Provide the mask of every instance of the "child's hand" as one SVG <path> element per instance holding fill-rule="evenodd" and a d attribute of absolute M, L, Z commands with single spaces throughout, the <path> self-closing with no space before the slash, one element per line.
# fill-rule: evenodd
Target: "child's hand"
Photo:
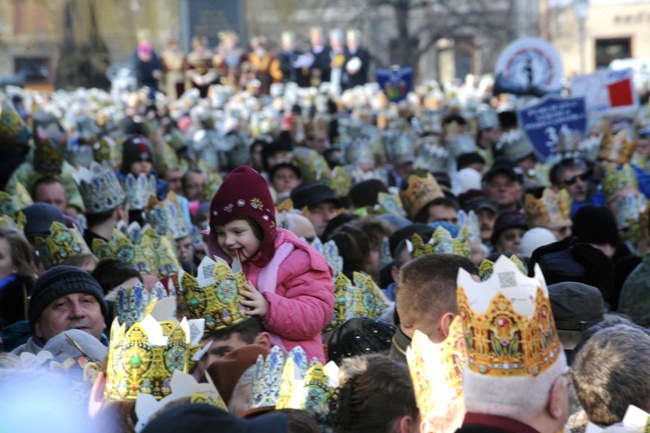
<path fill-rule="evenodd" d="M 247 308 L 246 315 L 257 315 L 264 317 L 268 309 L 268 303 L 264 296 L 260 293 L 250 281 L 246 281 L 244 284 L 244 289 L 239 293 L 247 299 L 245 299 L 239 302 Z"/>

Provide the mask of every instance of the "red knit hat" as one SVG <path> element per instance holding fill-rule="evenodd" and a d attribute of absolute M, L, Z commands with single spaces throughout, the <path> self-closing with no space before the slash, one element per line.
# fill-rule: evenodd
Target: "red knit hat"
<path fill-rule="evenodd" d="M 210 223 L 211 233 L 214 233 L 214 227 L 227 224 L 234 220 L 249 216 L 263 228 L 264 236 L 259 255 L 252 260 L 255 265 L 261 267 L 265 266 L 273 257 L 275 250 L 274 244 L 276 233 L 275 206 L 267 182 L 262 176 L 249 166 L 240 166 L 231 172 L 225 179 L 213 198 L 210 207 Z"/>

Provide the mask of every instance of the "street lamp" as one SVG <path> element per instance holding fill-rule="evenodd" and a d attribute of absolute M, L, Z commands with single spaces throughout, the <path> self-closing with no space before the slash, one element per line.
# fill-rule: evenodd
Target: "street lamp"
<path fill-rule="evenodd" d="M 585 72 L 586 61 L 585 58 L 585 24 L 589 7 L 589 0 L 574 0 L 573 3 L 574 12 L 579 24 L 579 39 L 580 61 L 580 71 L 583 75 Z"/>

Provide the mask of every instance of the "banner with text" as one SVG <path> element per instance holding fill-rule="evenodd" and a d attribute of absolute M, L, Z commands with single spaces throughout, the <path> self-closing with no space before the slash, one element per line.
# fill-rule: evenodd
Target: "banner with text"
<path fill-rule="evenodd" d="M 587 119 L 585 98 L 580 97 L 572 98 L 563 98 L 548 96 L 538 104 L 518 111 L 519 120 L 521 127 L 531 141 L 539 158 L 544 160 L 554 151 L 561 133 L 572 131 L 584 136 L 587 125 Z"/>
<path fill-rule="evenodd" d="M 574 97 L 584 97 L 586 101 L 587 112 L 608 115 L 618 114 L 639 108 L 639 103 L 637 94 L 634 88 L 633 77 L 633 70 L 630 68 L 619 70 L 603 70 L 597 71 L 592 74 L 573 77 L 571 80 L 571 95 Z"/>

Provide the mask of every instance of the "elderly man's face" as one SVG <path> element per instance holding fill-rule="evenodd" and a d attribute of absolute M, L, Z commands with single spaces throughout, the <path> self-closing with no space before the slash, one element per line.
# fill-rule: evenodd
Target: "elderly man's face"
<path fill-rule="evenodd" d="M 494 175 L 492 179 L 487 184 L 485 190 L 489 197 L 496 201 L 501 209 L 507 209 L 515 205 L 520 201 L 522 193 L 521 185 L 515 180 L 502 173 L 499 173 Z"/>
<path fill-rule="evenodd" d="M 74 329 L 80 329 L 100 339 L 106 326 L 102 314 L 100 305 L 98 301 L 94 296 L 84 293 L 72 293 L 58 298 L 49 304 L 43 311 L 39 319 L 35 325 L 35 335 L 45 341 L 46 341 L 67 330 Z"/>

